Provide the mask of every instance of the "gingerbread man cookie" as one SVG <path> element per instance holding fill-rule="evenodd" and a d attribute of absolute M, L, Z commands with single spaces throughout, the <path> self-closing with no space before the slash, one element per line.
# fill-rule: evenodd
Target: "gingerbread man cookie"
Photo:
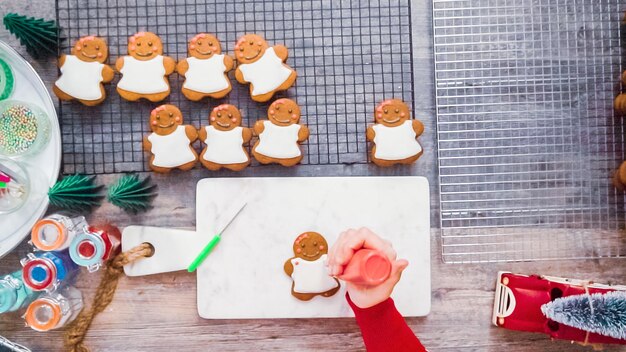
<path fill-rule="evenodd" d="M 216 99 L 226 96 L 232 89 L 231 85 L 226 73 L 232 69 L 234 64 L 233 59 L 229 56 L 222 53 L 221 45 L 219 41 L 215 36 L 205 33 L 200 33 L 192 38 L 189 42 L 188 47 L 188 53 L 189 57 L 178 62 L 176 70 L 179 74 L 185 77 L 185 81 L 182 87 L 182 93 L 189 99 L 193 101 L 198 101 L 205 97 L 210 97 Z"/>
<path fill-rule="evenodd" d="M 423 153 L 422 147 L 416 139 L 422 134 L 424 127 L 420 121 L 411 119 L 409 108 L 403 101 L 396 99 L 384 100 L 376 109 L 375 114 L 375 124 L 368 127 L 366 136 L 368 140 L 374 143 L 371 153 L 371 159 L 376 165 L 385 167 L 397 164 L 409 164 L 415 162 Z"/>
<path fill-rule="evenodd" d="M 199 137 L 206 145 L 200 156 L 200 162 L 208 169 L 214 171 L 224 168 L 236 171 L 242 170 L 250 164 L 250 159 L 244 145 L 248 143 L 252 136 L 252 132 L 250 128 L 241 127 L 242 119 L 240 112 L 235 106 L 228 104 L 223 104 L 213 109 L 209 116 L 210 125 L 203 127 L 199 130 Z"/>
<path fill-rule="evenodd" d="M 183 125 L 183 117 L 181 112 L 175 105 L 165 104 L 153 109 L 150 116 L 150 127 L 153 132 L 145 138 L 144 136 L 143 145 L 144 149 L 152 154 L 149 163 L 151 169 L 156 172 L 166 173 L 175 168 L 183 170 L 188 170 L 194 167 L 198 159 L 197 154 L 191 145 L 198 137 L 196 129 L 190 125 Z"/>
<path fill-rule="evenodd" d="M 121 97 L 130 101 L 135 101 L 141 98 L 147 99 L 153 102 L 163 101 L 170 93 L 170 86 L 167 76 L 173 73 L 176 67 L 176 63 L 174 59 L 163 55 L 163 46 L 159 37 L 153 33 L 149 32 L 139 32 L 129 38 L 128 47 L 128 55 L 118 58 L 115 66 L 117 71 L 121 73 L 122 77 L 118 83 L 117 90 Z"/>
<path fill-rule="evenodd" d="M 284 264 L 284 272 L 293 279 L 291 290 L 292 295 L 300 300 L 307 301 L 318 295 L 325 297 L 329 297 L 338 292 L 340 285 L 339 281 L 335 278 L 329 275 L 325 265 L 327 259 L 328 245 L 323 236 L 315 232 L 306 232 L 297 237 L 293 245 L 293 251 L 295 256 L 287 260 Z"/>
<path fill-rule="evenodd" d="M 83 104 L 89 106 L 94 106 L 104 101 L 106 96 L 103 84 L 111 82 L 114 77 L 114 72 L 112 68 L 105 64 L 108 56 L 108 48 L 106 42 L 101 38 L 93 36 L 88 36 L 79 39 L 71 51 L 71 55 L 63 55 L 58 59 L 61 75 L 55 83 L 53 87 L 53 91 L 58 98 L 65 101 L 76 99 Z"/>
<path fill-rule="evenodd" d="M 293 100 L 287 99 L 280 99 L 273 102 L 270 106 L 268 112 L 268 116 L 269 120 L 258 120 L 254 126 L 254 132 L 259 138 L 253 148 L 252 152 L 256 160 L 263 164 L 277 163 L 286 166 L 291 166 L 295 165 L 301 161 L 303 157 L 299 144 L 305 141 L 309 135 L 309 129 L 304 125 L 298 124 L 301 112 L 299 107 Z"/>
<path fill-rule="evenodd" d="M 284 63 L 287 60 L 288 52 L 287 48 L 281 45 L 270 47 L 266 41 L 260 36 L 255 34 L 247 34 L 240 38 L 236 44 L 235 49 L 235 53 L 238 66 L 235 72 L 235 76 L 238 82 L 242 84 L 250 84 L 250 92 L 252 100 L 259 102 L 264 102 L 270 100 L 275 93 L 279 91 L 285 90 L 292 86 L 296 79 L 296 71 Z"/>
<path fill-rule="evenodd" d="M 623 162 L 622 162 L 618 169 L 614 172 L 612 182 L 613 180 L 613 185 L 620 191 L 624 191 L 626 188 L 626 161 L 625 161 Z"/>

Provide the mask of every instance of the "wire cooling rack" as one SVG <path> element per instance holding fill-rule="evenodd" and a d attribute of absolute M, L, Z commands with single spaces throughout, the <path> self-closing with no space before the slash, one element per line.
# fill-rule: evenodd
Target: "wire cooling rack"
<path fill-rule="evenodd" d="M 624 122 L 614 115 L 612 104 L 622 67 L 620 48 L 620 22 L 626 3 L 618 0 L 433 0 L 435 67 L 443 260 L 452 263 L 577 258 L 626 257 L 626 248 L 624 195 L 611 186 L 610 175 L 625 158 Z"/>
<path fill-rule="evenodd" d="M 200 32 L 214 33 L 221 42 L 223 51 L 232 54 L 235 41 L 245 33 L 259 33 L 271 44 L 285 44 L 289 50 L 288 64 L 299 73 L 294 87 L 276 96 L 293 98 L 301 105 L 303 112 L 301 122 L 309 126 L 311 135 L 304 147 L 304 164 L 317 165 L 367 163 L 366 125 L 372 120 L 376 103 L 393 96 L 413 104 L 412 52 L 410 18 L 410 0 L 343 1 L 325 0 L 293 1 L 265 0 L 261 1 L 201 0 L 115 0 L 111 1 L 89 0 L 57 0 L 57 19 L 67 39 L 59 51 L 69 53 L 72 45 L 80 36 L 97 35 L 106 38 L 110 49 L 110 65 L 118 57 L 127 53 L 127 37 L 139 31 L 153 31 L 161 37 L 165 47 L 164 54 L 179 59 L 186 57 L 188 39 Z M 111 84 L 105 85 L 108 99 L 98 107 L 84 107 L 75 102 L 61 102 L 59 111 L 63 141 L 63 172 L 96 174 L 147 170 L 146 154 L 141 150 L 141 138 L 149 132 L 148 117 L 156 103 L 123 101 L 114 90 L 120 75 Z M 176 74 L 169 76 L 173 94 L 165 101 L 179 106 L 186 122 L 198 126 L 207 124 L 210 109 L 222 103 L 230 103 L 240 107 L 246 126 L 252 126 L 257 119 L 266 118 L 268 104 L 251 102 L 247 87 L 237 83 L 231 71 L 232 92 L 225 99 L 194 102 L 186 100 L 180 91 L 183 79 Z"/>

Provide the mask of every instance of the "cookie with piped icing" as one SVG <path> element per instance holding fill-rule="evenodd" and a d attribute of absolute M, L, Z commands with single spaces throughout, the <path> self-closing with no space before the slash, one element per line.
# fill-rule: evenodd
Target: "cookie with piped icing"
<path fill-rule="evenodd" d="M 184 96 L 193 101 L 198 101 L 206 97 L 217 99 L 222 98 L 228 94 L 232 88 L 229 80 L 227 74 L 234 66 L 234 61 L 229 55 L 222 53 L 221 43 L 215 36 L 207 33 L 200 33 L 189 40 L 188 47 L 188 57 L 179 61 L 176 67 L 176 71 L 185 78 L 182 88 L 182 92 Z"/>
<path fill-rule="evenodd" d="M 246 34 L 239 39 L 235 46 L 235 58 L 238 64 L 235 74 L 237 81 L 242 84 L 249 84 L 251 99 L 258 102 L 265 102 L 270 100 L 276 92 L 286 90 L 294 84 L 297 76 L 296 71 L 285 63 L 288 57 L 288 49 L 282 45 L 269 46 L 263 37 L 256 34 Z"/>
<path fill-rule="evenodd" d="M 193 168 L 198 160 L 198 156 L 191 144 L 198 138 L 197 131 L 192 125 L 183 125 L 183 118 L 182 113 L 176 106 L 169 104 L 165 104 L 153 109 L 150 115 L 150 126 L 152 133 L 143 138 L 143 148 L 151 154 L 149 161 L 149 166 L 154 172 L 167 173 L 174 169 L 189 170 Z"/>
<path fill-rule="evenodd" d="M 300 300 L 306 301 L 310 300 L 316 296 L 328 297 L 332 296 L 338 292 L 340 288 L 340 284 L 337 279 L 329 275 L 326 265 L 328 249 L 328 245 L 324 237 L 320 234 L 316 232 L 305 232 L 297 237 L 293 244 L 294 257 L 288 259 L 284 264 L 284 271 L 293 281 L 291 288 L 291 292 L 294 297 Z"/>
<path fill-rule="evenodd" d="M 170 87 L 168 76 L 174 72 L 177 64 L 173 58 L 163 55 L 163 45 L 160 37 L 153 33 L 149 32 L 138 32 L 129 38 L 127 46 L 128 54 L 117 59 L 115 67 L 118 72 L 122 75 L 117 85 L 117 90 L 121 97 L 129 101 L 136 101 L 142 98 L 154 102 L 158 102 L 164 100 L 170 93 Z"/>
<path fill-rule="evenodd" d="M 65 101 L 76 100 L 85 105 L 92 106 L 102 103 L 105 99 L 106 95 L 103 83 L 110 83 L 114 77 L 114 71 L 110 66 L 106 64 L 108 56 L 108 47 L 104 39 L 96 36 L 87 36 L 79 39 L 72 48 L 70 55 L 63 55 L 58 59 L 58 63 L 61 74 L 53 86 L 53 91 L 58 98 Z"/>
<path fill-rule="evenodd" d="M 386 167 L 398 164 L 410 164 L 414 162 L 423 154 L 423 150 L 417 139 L 424 131 L 424 125 L 418 120 L 412 119 L 408 106 L 402 101 L 398 99 L 386 100 L 379 104 L 375 111 L 375 124 L 367 128 L 366 136 L 368 141 L 373 143 L 370 156 L 371 161 L 379 166 Z"/>
<path fill-rule="evenodd" d="M 234 105 L 226 104 L 218 106 L 212 110 L 209 116 L 209 125 L 201 127 L 198 133 L 200 139 L 205 145 L 205 147 L 200 155 L 200 162 L 209 170 L 215 171 L 225 168 L 234 171 L 240 171 L 247 167 L 250 163 L 250 158 L 245 147 L 249 142 L 252 137 L 252 132 L 250 128 L 242 127 L 242 117 L 240 112 Z"/>

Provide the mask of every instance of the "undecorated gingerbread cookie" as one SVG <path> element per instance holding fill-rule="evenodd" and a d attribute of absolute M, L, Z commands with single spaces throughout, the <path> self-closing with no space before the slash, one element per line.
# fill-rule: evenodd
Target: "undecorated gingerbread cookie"
<path fill-rule="evenodd" d="M 242 119 L 240 112 L 235 106 L 228 104 L 223 104 L 213 109 L 209 116 L 210 125 L 201 127 L 199 131 L 199 137 L 206 145 L 200 156 L 200 162 L 208 169 L 214 171 L 225 168 L 235 171 L 241 171 L 250 164 L 250 158 L 244 146 L 249 142 L 252 136 L 251 128 L 241 127 Z"/>
<path fill-rule="evenodd" d="M 286 166 L 291 166 L 295 165 L 301 161 L 303 157 L 299 144 L 305 141 L 309 135 L 309 129 L 304 125 L 298 124 L 301 113 L 299 107 L 294 100 L 286 99 L 280 99 L 273 102 L 270 106 L 268 112 L 268 116 L 269 120 L 260 120 L 255 123 L 254 128 L 255 133 L 259 138 L 253 147 L 252 152 L 256 160 L 263 164 L 277 163 Z"/>
<path fill-rule="evenodd" d="M 189 99 L 193 101 L 198 101 L 205 97 L 210 97 L 216 99 L 226 96 L 232 89 L 231 85 L 226 73 L 232 69 L 234 64 L 233 59 L 229 56 L 222 53 L 221 45 L 219 41 L 215 36 L 205 33 L 200 33 L 192 38 L 189 42 L 188 47 L 188 53 L 189 57 L 178 62 L 177 67 L 177 72 L 186 78 L 182 88 L 182 93 Z"/>
<path fill-rule="evenodd" d="M 376 109 L 375 114 L 375 124 L 367 129 L 367 140 L 374 143 L 371 153 L 371 159 L 376 165 L 384 167 L 391 166 L 397 164 L 409 164 L 415 162 L 423 153 L 423 149 L 416 139 L 423 133 L 424 127 L 420 121 L 411 119 L 411 117 L 408 106 L 402 101 L 397 99 L 384 100 Z"/>
<path fill-rule="evenodd" d="M 88 36 L 79 39 L 71 50 L 71 55 L 62 55 L 58 61 L 61 75 L 55 83 L 53 87 L 53 91 L 58 98 L 62 100 L 67 101 L 76 99 L 83 104 L 89 106 L 94 106 L 104 101 L 106 96 L 103 84 L 111 82 L 114 77 L 114 72 L 112 68 L 105 63 L 108 57 L 108 48 L 106 42 L 101 38 L 93 36 Z"/>
<path fill-rule="evenodd" d="M 292 86 L 295 81 L 297 76 L 296 71 L 289 66 L 285 64 L 288 56 L 288 51 L 286 47 L 282 45 L 277 45 L 270 47 L 266 41 L 260 36 L 256 34 L 246 34 L 238 40 L 235 46 L 235 53 L 238 66 L 235 72 L 235 76 L 238 82 L 242 84 L 250 84 L 250 92 L 252 100 L 259 102 L 264 102 L 270 100 L 275 93 L 279 91 L 285 90 Z"/>
<path fill-rule="evenodd" d="M 153 132 L 146 137 L 144 137 L 143 144 L 144 149 L 152 154 L 149 161 L 150 168 L 156 172 L 166 173 L 176 168 L 182 170 L 188 170 L 194 167 L 198 159 L 197 154 L 191 145 L 198 137 L 196 129 L 190 125 L 183 125 L 183 117 L 181 112 L 175 105 L 165 104 L 156 108 L 151 112 L 150 119 L 150 127 Z"/>
<path fill-rule="evenodd" d="M 315 232 L 305 232 L 297 237 L 293 245 L 293 251 L 295 256 L 287 260 L 284 264 L 284 272 L 293 279 L 291 290 L 292 295 L 298 299 L 305 301 L 311 300 L 315 296 L 329 297 L 337 293 L 340 287 L 339 281 L 335 278 L 329 275 L 325 265 L 327 259 L 328 245 L 323 236 Z"/>
<path fill-rule="evenodd" d="M 176 61 L 170 57 L 163 56 L 163 46 L 161 40 L 156 34 L 149 32 L 139 32 L 129 38 L 128 45 L 128 55 L 118 58 L 115 66 L 117 71 L 123 74 L 117 85 L 117 90 L 121 97 L 130 101 L 134 101 L 144 98 L 153 102 L 163 101 L 170 93 L 170 86 L 167 76 L 173 73 L 176 67 Z"/>

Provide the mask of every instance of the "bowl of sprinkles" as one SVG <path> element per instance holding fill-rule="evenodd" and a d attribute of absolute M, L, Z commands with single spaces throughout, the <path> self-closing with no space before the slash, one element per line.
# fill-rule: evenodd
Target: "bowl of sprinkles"
<path fill-rule="evenodd" d="M 0 155 L 12 157 L 20 156 L 28 154 L 35 154 L 40 151 L 48 142 L 50 137 L 50 124 L 49 119 L 43 110 L 33 104 L 15 100 L 0 101 Z"/>

